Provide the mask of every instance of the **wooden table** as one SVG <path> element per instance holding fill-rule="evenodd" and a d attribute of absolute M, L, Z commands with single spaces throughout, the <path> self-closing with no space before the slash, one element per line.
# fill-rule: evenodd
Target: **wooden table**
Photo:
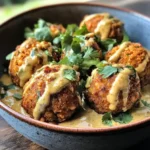
<path fill-rule="evenodd" d="M 3 120 L 3 119 L 0 115 L 0 150 L 45 150 L 45 149 L 29 140 L 24 137 L 16 131 Z"/>

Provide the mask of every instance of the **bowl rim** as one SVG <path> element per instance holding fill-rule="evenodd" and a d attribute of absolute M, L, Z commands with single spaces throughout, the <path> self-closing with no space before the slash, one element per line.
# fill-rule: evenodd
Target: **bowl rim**
<path fill-rule="evenodd" d="M 140 127 L 140 125 L 142 125 L 148 122 L 150 122 L 150 117 L 144 119 L 136 122 L 117 126 L 110 127 L 96 128 L 76 128 L 60 126 L 56 124 L 50 123 L 41 122 L 41 121 L 33 119 L 29 117 L 19 113 L 15 111 L 0 101 L 0 109 L 2 109 L 14 117 L 24 122 L 34 126 L 50 130 L 52 131 L 74 133 L 100 133 L 116 131 L 122 131 L 125 129 L 132 129 L 136 127 Z M 147 20 L 150 22 L 150 17 L 144 15 L 135 11 L 130 10 L 128 9 L 102 4 L 98 2 L 72 2 L 70 3 L 66 3 L 52 4 L 44 6 L 39 7 L 25 11 L 5 21 L 1 24 L 0 23 L 0 28 L 6 24 L 22 16 L 31 12 L 37 11 L 42 9 L 54 7 L 63 6 L 72 6 L 74 5 L 79 6 L 77 5 L 84 6 L 91 6 L 102 7 L 117 10 L 127 13 L 137 16 L 138 16 Z"/>

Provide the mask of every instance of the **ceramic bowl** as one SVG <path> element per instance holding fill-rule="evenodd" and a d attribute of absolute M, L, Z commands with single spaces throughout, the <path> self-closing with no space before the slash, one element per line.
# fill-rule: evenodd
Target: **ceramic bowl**
<path fill-rule="evenodd" d="M 49 123 L 44 123 L 22 115 L 14 111 L 5 105 L 0 101 L 0 115 L 15 129 L 20 133 L 29 139 L 42 146 L 48 149 L 53 150 L 98 150 L 111 150 L 124 149 L 129 147 L 149 137 L 150 133 L 150 118 L 140 121 L 136 123 L 128 124 L 117 127 L 103 128 L 89 128 L 91 129 L 83 128 L 75 128 L 63 127 Z M 125 28 L 132 41 L 140 42 L 144 46 L 150 49 L 150 29 L 149 31 L 150 23 L 150 19 L 140 14 L 130 11 L 125 10 L 118 8 L 96 4 L 81 3 L 77 4 L 61 4 L 42 7 L 26 12 L 15 17 L 7 21 L 0 26 L 0 69 L 2 69 L 2 64 L 4 61 L 6 55 L 15 49 L 16 45 L 20 44 L 23 40 L 24 27 L 32 25 L 40 18 L 42 18 L 48 21 L 53 22 L 62 23 L 65 25 L 69 23 L 78 23 L 82 19 L 84 15 L 94 13 L 104 12 L 108 12 L 120 19 L 125 23 Z"/>

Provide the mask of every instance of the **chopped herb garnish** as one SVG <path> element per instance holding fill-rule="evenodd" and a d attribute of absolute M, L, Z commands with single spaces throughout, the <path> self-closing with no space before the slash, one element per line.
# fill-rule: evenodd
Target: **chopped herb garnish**
<path fill-rule="evenodd" d="M 148 101 L 142 100 L 141 99 L 142 104 L 146 107 L 150 108 L 150 103 L 146 102 Z"/>
<path fill-rule="evenodd" d="M 117 115 L 113 116 L 113 120 L 116 122 L 120 123 L 121 124 L 125 124 L 131 122 L 133 118 L 131 114 L 128 112 L 123 112 L 125 113 L 120 113 Z"/>
<path fill-rule="evenodd" d="M 133 118 L 133 116 L 128 112 L 123 112 L 116 115 L 112 115 L 109 111 L 109 113 L 105 113 L 102 118 L 102 123 L 105 125 L 112 126 L 112 121 L 117 122 L 121 124 L 125 124 L 131 122 Z"/>
<path fill-rule="evenodd" d="M 73 34 L 78 28 L 79 27 L 75 24 L 69 24 L 66 29 L 66 32 L 69 33 L 71 34 L 69 35 L 73 35 Z"/>
<path fill-rule="evenodd" d="M 100 56 L 100 55 L 96 49 L 95 51 L 92 47 L 88 47 L 84 50 L 85 52 L 85 53 L 83 57 L 83 58 L 88 59 L 99 58 Z"/>
<path fill-rule="evenodd" d="M 100 44 L 103 48 L 104 46 L 105 51 L 108 51 L 112 49 L 117 42 L 116 39 L 106 39 L 108 40 L 104 40 L 100 41 Z"/>
<path fill-rule="evenodd" d="M 126 32 L 124 30 L 123 35 L 123 39 L 121 43 L 125 42 L 130 40 Z"/>
<path fill-rule="evenodd" d="M 30 38 L 28 37 L 33 38 L 34 38 L 34 32 L 28 27 L 26 27 L 25 30 L 24 37 L 26 38 Z"/>
<path fill-rule="evenodd" d="M 13 58 L 14 52 L 12 52 L 6 56 L 6 60 L 11 60 Z"/>
<path fill-rule="evenodd" d="M 106 113 L 105 113 L 102 118 L 102 123 L 105 125 L 112 126 L 112 116 L 110 112 Z"/>
<path fill-rule="evenodd" d="M 76 72 L 75 70 L 69 69 L 65 69 L 63 74 L 64 78 L 69 79 L 67 80 L 75 81 L 77 77 Z"/>
<path fill-rule="evenodd" d="M 17 99 L 15 100 L 21 100 L 22 99 L 22 95 L 20 93 L 16 93 L 12 96 L 15 98 Z"/>
<path fill-rule="evenodd" d="M 75 35 L 84 35 L 88 33 L 88 31 L 86 25 L 83 26 L 75 31 Z"/>
<path fill-rule="evenodd" d="M 42 27 L 44 28 L 39 28 L 35 29 L 34 34 L 35 38 L 39 41 L 52 41 L 52 36 L 51 36 L 49 27 Z"/>
<path fill-rule="evenodd" d="M 98 73 L 102 75 L 103 78 L 107 78 L 114 74 L 118 72 L 118 68 L 110 66 L 106 66 L 103 68 L 98 69 Z"/>

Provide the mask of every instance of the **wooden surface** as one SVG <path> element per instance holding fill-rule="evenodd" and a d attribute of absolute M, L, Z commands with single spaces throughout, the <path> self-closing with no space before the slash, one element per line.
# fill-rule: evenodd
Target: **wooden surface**
<path fill-rule="evenodd" d="M 45 150 L 45 149 L 41 147 L 29 140 L 24 137 L 16 131 L 3 120 L 1 116 L 0 117 L 0 150 Z"/>

